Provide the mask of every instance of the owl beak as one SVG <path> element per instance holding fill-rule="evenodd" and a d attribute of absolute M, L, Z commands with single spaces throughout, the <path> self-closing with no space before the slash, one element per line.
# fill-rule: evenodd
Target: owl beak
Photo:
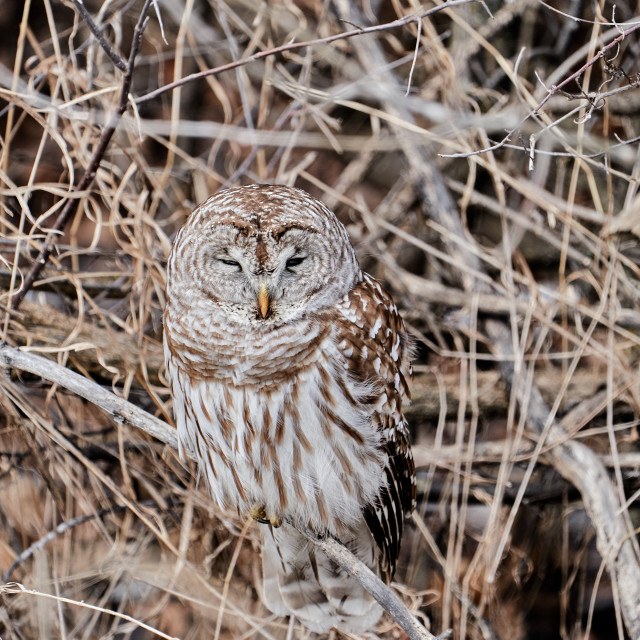
<path fill-rule="evenodd" d="M 269 313 L 270 309 L 270 304 L 271 302 L 267 286 L 265 282 L 261 282 L 259 286 L 258 301 L 258 305 L 259 313 L 262 318 L 266 318 Z"/>

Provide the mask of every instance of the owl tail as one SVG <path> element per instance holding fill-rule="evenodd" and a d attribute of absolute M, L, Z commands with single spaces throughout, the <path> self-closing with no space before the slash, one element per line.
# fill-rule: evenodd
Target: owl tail
<path fill-rule="evenodd" d="M 326 632 L 334 626 L 345 633 L 360 634 L 374 628 L 383 611 L 368 592 L 320 551 L 315 549 L 301 534 L 287 524 L 277 528 L 263 526 L 263 573 L 264 595 L 267 606 L 273 613 L 283 616 L 293 615 L 310 630 L 319 633 Z M 377 561 L 377 548 L 364 522 L 362 527 L 342 542 L 371 569 L 376 571 Z"/>

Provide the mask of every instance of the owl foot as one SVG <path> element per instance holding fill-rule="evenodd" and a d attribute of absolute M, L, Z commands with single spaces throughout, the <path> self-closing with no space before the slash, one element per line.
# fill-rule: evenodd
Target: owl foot
<path fill-rule="evenodd" d="M 270 523 L 272 527 L 277 528 L 279 527 L 281 523 L 279 519 L 273 513 L 269 518 L 269 523 Z"/>
<path fill-rule="evenodd" d="M 258 522 L 262 524 L 269 524 L 276 528 L 280 526 L 280 521 L 275 514 L 267 516 L 266 510 L 264 505 L 254 505 L 250 512 L 250 517 Z"/>
<path fill-rule="evenodd" d="M 259 522 L 264 524 L 269 522 L 266 516 L 266 511 L 264 506 L 254 505 L 251 510 L 249 515 L 253 519 Z"/>

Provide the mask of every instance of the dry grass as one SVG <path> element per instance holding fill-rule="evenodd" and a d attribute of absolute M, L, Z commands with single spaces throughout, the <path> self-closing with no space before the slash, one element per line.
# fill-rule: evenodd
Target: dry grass
<path fill-rule="evenodd" d="M 603 523 L 579 477 L 566 466 L 567 446 L 582 443 L 608 470 L 601 483 L 621 505 L 616 517 L 637 564 L 640 383 L 640 230 L 639 161 L 640 43 L 629 4 L 557 2 L 557 11 L 540 2 L 489 3 L 492 19 L 480 3 L 461 4 L 398 27 L 274 53 L 146 99 L 147 94 L 181 78 L 290 43 L 334 36 L 362 25 L 384 25 L 422 9 L 414 0 L 346 2 L 233 0 L 201 2 L 159 1 L 166 44 L 153 8 L 135 64 L 131 98 L 90 187 L 72 196 L 78 203 L 41 275 L 16 311 L 9 305 L 60 212 L 85 171 L 121 92 L 123 77 L 68 1 L 33 0 L 4 6 L 0 16 L 0 298 L 3 342 L 26 347 L 81 372 L 167 421 L 172 412 L 162 368 L 161 317 L 164 301 L 164 267 L 173 235 L 194 205 L 221 187 L 263 181 L 300 186 L 324 200 L 347 224 L 364 268 L 388 284 L 419 343 L 410 419 L 419 469 L 420 504 L 404 543 L 397 589 L 437 634 L 451 626 L 455 638 L 607 640 L 626 637 L 625 596 L 629 589 L 602 559 Z M 305 631 L 269 615 L 261 602 L 257 529 L 220 512 L 175 453 L 132 428 L 116 424 L 88 403 L 35 377 L 13 371 L 0 380 L 0 571 L 11 584 L 0 588 L 1 638 L 308 638 Z M 114 50 L 127 59 L 141 1 L 85 4 Z M 550 90 L 584 66 L 583 71 L 535 111 Z M 385 619 L 377 631 L 384 638 L 404 637 Z M 618 37 L 603 56 L 589 62 Z"/>

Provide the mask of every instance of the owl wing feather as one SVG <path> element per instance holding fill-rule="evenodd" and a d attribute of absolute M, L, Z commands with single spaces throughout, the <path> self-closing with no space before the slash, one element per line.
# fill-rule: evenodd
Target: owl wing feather
<path fill-rule="evenodd" d="M 375 501 L 364 509 L 365 521 L 381 553 L 380 573 L 388 582 L 395 571 L 404 519 L 415 507 L 416 493 L 414 464 L 408 437 L 407 425 L 402 412 L 403 401 L 408 401 L 410 396 L 407 379 L 411 374 L 411 344 L 403 321 L 391 298 L 374 278 L 365 273 L 362 281 L 353 288 L 338 307 L 336 326 L 338 347 L 345 357 L 350 376 L 359 382 L 371 386 L 374 392 L 363 401 L 369 405 L 373 422 L 382 435 L 382 445 L 387 455 L 385 469 L 386 483 L 381 488 Z"/>

